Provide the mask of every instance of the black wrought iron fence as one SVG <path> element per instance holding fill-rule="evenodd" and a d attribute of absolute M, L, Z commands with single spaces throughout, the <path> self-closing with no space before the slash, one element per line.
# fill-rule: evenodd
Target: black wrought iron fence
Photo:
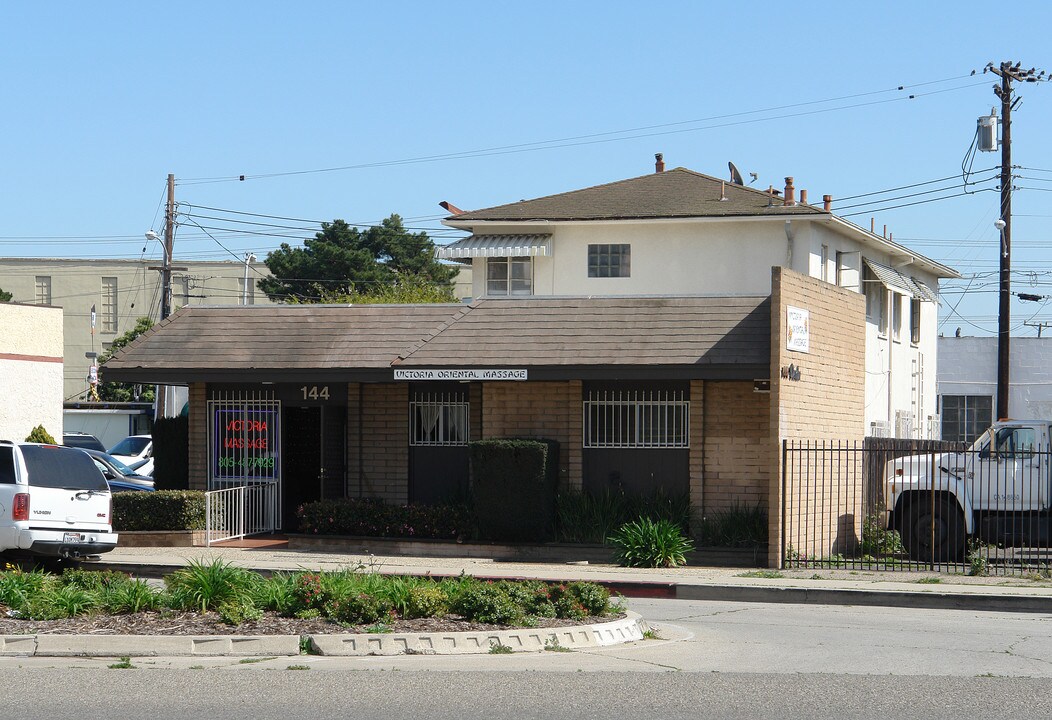
<path fill-rule="evenodd" d="M 884 570 L 934 569 L 979 574 L 1052 574 L 1052 453 L 1049 448 L 1018 442 L 991 441 L 986 446 L 969 448 L 957 443 L 871 439 L 863 443 L 784 441 L 783 446 L 782 556 L 787 567 L 843 567 Z"/>

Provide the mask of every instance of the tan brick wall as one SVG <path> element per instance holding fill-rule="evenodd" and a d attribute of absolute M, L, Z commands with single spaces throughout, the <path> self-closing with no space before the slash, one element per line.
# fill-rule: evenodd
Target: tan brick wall
<path fill-rule="evenodd" d="M 560 482 L 579 489 L 582 484 L 582 384 L 579 380 L 566 382 L 531 382 L 485 383 L 482 387 L 482 425 L 485 439 L 504 437 L 541 437 L 550 438 L 560 443 Z"/>
<path fill-rule="evenodd" d="M 790 464 L 785 501 L 786 521 L 782 523 L 782 441 L 787 439 L 811 442 L 860 442 L 864 439 L 865 329 L 865 296 L 776 266 L 772 271 L 771 374 L 770 437 L 777 440 L 770 455 L 769 550 L 772 565 L 781 565 L 783 535 L 793 551 L 814 558 L 847 551 L 861 533 L 861 503 L 856 508 L 853 498 L 861 498 L 862 471 L 845 464 L 815 464 L 804 457 Z M 787 351 L 787 305 L 809 311 L 809 353 Z M 781 378 L 781 370 L 791 364 L 800 371 L 800 380 Z"/>
<path fill-rule="evenodd" d="M 189 488 L 195 490 L 206 490 L 208 473 L 208 427 L 207 404 L 207 387 L 205 383 L 190 383 L 188 390 L 189 405 L 188 428 L 188 466 Z"/>
<path fill-rule="evenodd" d="M 699 517 L 704 513 L 706 472 L 705 471 L 704 413 L 705 405 L 705 382 L 698 380 L 692 380 L 689 387 L 690 405 L 689 425 L 690 429 L 689 470 L 689 490 L 690 504 Z"/>
<path fill-rule="evenodd" d="M 408 399 L 409 385 L 405 383 L 364 384 L 361 413 L 362 425 L 361 465 L 364 470 L 360 479 L 363 496 L 380 498 L 390 503 L 403 504 L 408 502 L 409 475 L 408 424 Z M 358 460 L 356 456 L 353 468 L 357 477 Z M 357 445 L 358 438 L 356 429 L 353 443 Z M 357 410 L 353 422 L 357 424 Z"/>
<path fill-rule="evenodd" d="M 732 508 L 736 502 L 746 508 L 759 504 L 767 507 L 770 481 L 770 462 L 772 442 L 769 434 L 770 394 L 754 392 L 752 382 L 710 382 L 705 383 L 702 438 L 704 446 L 704 502 L 701 507 L 705 513 Z M 694 405 L 692 388 L 692 414 Z"/>
<path fill-rule="evenodd" d="M 346 486 L 344 490 L 344 497 L 355 497 L 364 496 L 364 488 L 359 485 L 360 456 L 359 417 L 359 407 L 360 387 L 359 383 L 348 383 L 347 395 L 346 442 Z"/>

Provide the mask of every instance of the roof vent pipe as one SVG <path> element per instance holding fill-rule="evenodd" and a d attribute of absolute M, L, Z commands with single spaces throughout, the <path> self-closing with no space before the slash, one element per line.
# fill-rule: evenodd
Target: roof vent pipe
<path fill-rule="evenodd" d="M 665 166 L 662 153 L 655 153 L 655 173 L 661 173 L 665 171 Z"/>
<path fill-rule="evenodd" d="M 785 187 L 783 205 L 786 206 L 792 206 L 796 205 L 795 198 L 795 188 L 793 184 L 793 177 L 785 177 Z"/>
<path fill-rule="evenodd" d="M 829 212 L 831 211 L 832 195 L 827 194 L 823 196 L 823 207 L 824 211 Z"/>

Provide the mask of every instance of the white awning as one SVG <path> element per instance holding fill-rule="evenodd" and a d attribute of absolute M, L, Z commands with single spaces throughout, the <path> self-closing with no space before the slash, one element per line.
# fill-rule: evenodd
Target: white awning
<path fill-rule="evenodd" d="M 881 283 L 892 290 L 918 300 L 938 303 L 937 294 L 922 282 L 908 276 L 893 268 L 866 258 L 865 263 Z"/>
<path fill-rule="evenodd" d="M 435 256 L 440 259 L 459 259 L 481 257 L 506 257 L 551 256 L 551 234 L 510 234 L 508 235 L 474 235 L 444 246 L 435 247 Z"/>

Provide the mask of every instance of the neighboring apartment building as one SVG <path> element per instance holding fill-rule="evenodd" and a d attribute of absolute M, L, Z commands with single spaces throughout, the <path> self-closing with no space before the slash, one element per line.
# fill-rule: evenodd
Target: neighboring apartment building
<path fill-rule="evenodd" d="M 989 427 L 994 418 L 995 399 L 997 392 L 997 337 L 955 337 L 939 337 L 938 397 L 942 429 L 942 439 L 971 442 Z M 1052 348 L 1052 338 L 1026 337 L 1011 339 L 1009 371 L 1010 384 L 1008 409 L 1009 417 L 1020 419 L 1052 419 L 1052 367 L 1048 361 Z"/>
<path fill-rule="evenodd" d="M 89 391 L 88 376 L 91 363 L 85 353 L 94 352 L 100 355 L 108 349 L 113 340 L 133 328 L 140 317 L 160 318 L 161 279 L 157 260 L 22 258 L 0 258 L 0 288 L 12 293 L 14 302 L 62 308 L 64 343 L 63 399 L 84 400 Z M 254 281 L 270 274 L 263 262 L 253 262 L 249 268 L 249 281 L 246 289 L 245 276 L 246 265 L 242 262 L 177 261 L 172 276 L 172 310 L 185 305 L 211 305 L 270 304 L 267 295 L 257 289 Z M 95 307 L 94 334 L 91 325 L 91 310 Z"/>
<path fill-rule="evenodd" d="M 23 441 L 36 425 L 42 425 L 54 437 L 62 437 L 62 372 L 63 325 L 61 309 L 51 307 L 39 307 L 11 302 L 0 302 L 0 424 L 0 440 Z"/>
<path fill-rule="evenodd" d="M 833 214 L 828 195 L 821 206 L 808 205 L 805 189 L 797 202 L 793 178 L 787 178 L 784 191 L 760 191 L 681 168 L 666 172 L 659 156 L 655 174 L 476 211 L 461 211 L 447 204 L 452 214 L 444 224 L 470 232 L 471 236 L 438 249 L 438 257 L 472 264 L 474 298 L 545 296 L 643 296 L 666 295 L 753 296 L 771 293 L 771 267 L 778 266 L 866 295 L 865 426 L 868 435 L 908 437 L 938 437 L 938 422 L 935 398 L 936 341 L 939 279 L 960 277 L 956 271 Z"/>

